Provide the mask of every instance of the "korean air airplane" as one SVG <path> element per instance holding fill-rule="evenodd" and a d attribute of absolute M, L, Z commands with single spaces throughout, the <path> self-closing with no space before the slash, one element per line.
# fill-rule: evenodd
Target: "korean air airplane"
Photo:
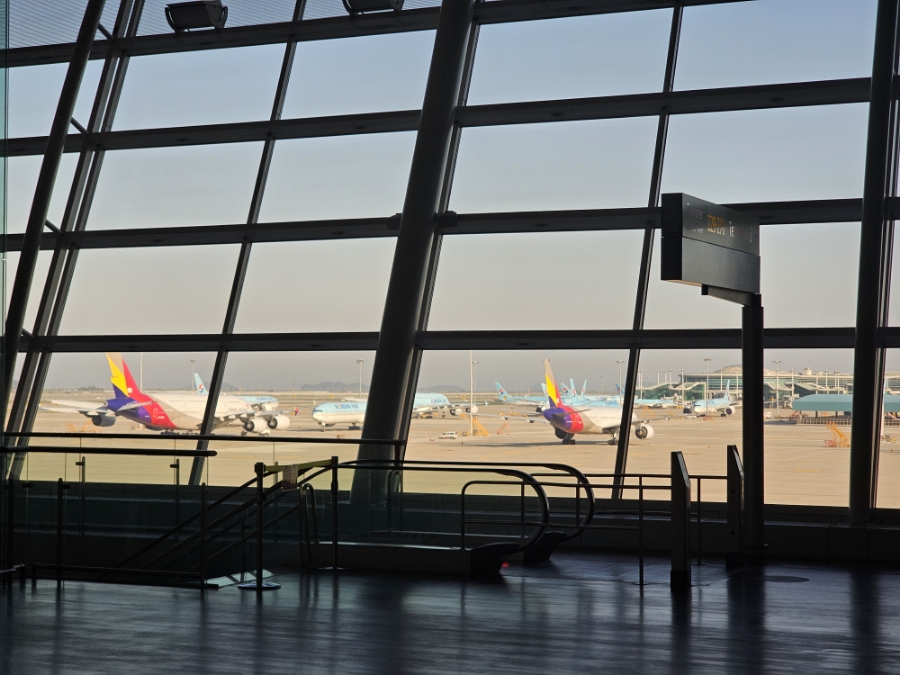
<path fill-rule="evenodd" d="M 166 432 L 196 432 L 200 429 L 205 411 L 207 398 L 191 393 L 157 393 L 152 396 L 141 392 L 121 354 L 117 353 L 107 353 L 114 396 L 103 404 L 64 400 L 51 401 L 52 406 L 40 408 L 52 412 L 78 412 L 88 417 L 97 427 L 112 427 L 119 416 L 143 425 L 148 429 Z M 274 411 L 259 411 L 241 397 L 226 394 L 219 397 L 215 410 L 214 429 L 238 422 L 243 426 L 242 435 L 249 433 L 269 434 L 271 430 L 288 428 L 291 422 L 287 416 Z"/>
<path fill-rule="evenodd" d="M 321 426 L 323 431 L 338 424 L 348 424 L 351 430 L 359 429 L 365 418 L 367 401 L 356 400 L 352 401 L 330 402 L 320 404 L 313 409 L 312 418 Z M 447 410 L 454 416 L 464 413 L 478 414 L 478 407 L 467 403 L 451 403 L 447 397 L 441 394 L 423 393 L 415 393 L 413 408 L 413 414 Z"/>
<path fill-rule="evenodd" d="M 697 400 L 685 405 L 683 410 L 684 414 L 708 415 L 715 412 L 719 412 L 724 416 L 733 414 L 735 411 L 735 406 L 731 400 L 730 395 L 730 379 L 726 384 L 726 391 L 723 397 L 708 399 Z"/>
<path fill-rule="evenodd" d="M 612 436 L 609 443 L 615 445 L 620 430 L 621 416 L 621 407 L 597 406 L 575 406 L 564 403 L 556 388 L 549 360 L 545 358 L 545 379 L 549 406 L 542 411 L 543 416 L 554 428 L 556 436 L 565 444 L 574 443 L 576 434 L 599 434 Z M 638 439 L 647 439 L 654 437 L 654 431 L 651 426 L 633 417 L 631 424 Z"/>
<path fill-rule="evenodd" d="M 278 401 L 275 397 L 268 396 L 236 395 L 246 401 L 253 407 L 258 410 L 267 411 L 275 410 L 278 406 Z M 208 391 L 205 386 L 199 374 L 194 373 L 195 393 L 199 395 L 207 395 Z"/>

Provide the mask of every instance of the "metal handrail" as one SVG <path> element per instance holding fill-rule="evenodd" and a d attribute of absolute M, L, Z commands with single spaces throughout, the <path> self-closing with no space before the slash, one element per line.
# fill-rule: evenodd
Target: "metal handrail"
<path fill-rule="evenodd" d="M 580 489 L 586 486 L 588 481 L 584 474 L 579 470 L 569 465 L 560 463 L 528 462 L 491 462 L 483 461 L 469 462 L 453 460 L 404 460 L 400 464 L 404 465 L 445 466 L 478 466 L 487 468 L 498 467 L 540 467 L 567 473 L 578 480 L 578 484 L 567 486 L 576 488 L 576 519 L 580 518 Z M 592 491 L 585 489 L 585 494 L 588 501 L 588 506 L 585 516 L 572 532 L 565 537 L 560 543 L 574 539 L 583 532 L 583 527 L 591 522 L 595 514 L 595 505 L 596 501 Z M 366 460 L 351 460 L 341 465 L 370 465 L 374 463 L 383 463 L 387 460 L 370 459 Z M 529 473 L 533 478 L 542 474 Z M 394 462 L 395 470 L 402 471 L 403 467 L 397 468 Z"/>
<path fill-rule="evenodd" d="M 21 432 L 4 432 L 6 437 L 95 439 L 99 438 L 120 440 L 158 438 L 166 440 L 261 442 L 325 444 L 344 444 L 348 445 L 371 444 L 402 446 L 407 444 L 407 440 L 401 439 L 371 439 L 363 438 L 357 439 L 301 437 L 255 437 L 235 436 L 211 434 L 207 435 L 187 433 L 152 436 L 145 434 L 104 433 L 100 436 L 96 433 L 76 432 L 72 433 L 56 432 Z"/>
<path fill-rule="evenodd" d="M 467 524 L 488 524 L 501 525 L 517 524 L 507 520 L 470 520 L 466 518 L 465 498 L 467 489 L 473 485 L 523 485 L 529 484 L 538 496 L 541 507 L 541 521 L 537 522 L 524 520 L 524 511 L 520 523 L 523 527 L 527 525 L 538 526 L 538 531 L 517 549 L 519 551 L 524 550 L 537 540 L 549 524 L 549 502 L 543 490 L 539 491 L 534 487 L 541 484 L 533 480 L 529 483 L 523 477 L 522 482 L 477 480 L 469 481 L 461 488 L 460 513 L 461 518 L 460 539 L 460 549 L 465 551 L 465 536 Z"/>
<path fill-rule="evenodd" d="M 215 457 L 218 453 L 213 450 L 173 450 L 129 448 L 108 448 L 102 447 L 86 449 L 73 446 L 13 446 L 1 445 L 0 450 L 0 455 L 14 454 L 25 452 L 40 454 L 82 454 L 128 456 L 190 457 Z"/>
<path fill-rule="evenodd" d="M 543 533 L 549 523 L 549 502 L 540 482 L 536 481 L 530 474 L 511 468 L 500 468 L 496 466 L 484 465 L 478 465 L 474 463 L 461 462 L 457 464 L 438 466 L 432 465 L 403 467 L 403 471 L 466 473 L 484 473 L 488 471 L 511 477 L 519 478 L 534 489 L 541 503 L 542 514 L 546 513 L 544 520 L 532 537 L 517 546 L 516 552 L 520 552 L 532 546 Z M 398 470 L 397 463 L 386 460 L 357 460 L 339 464 L 337 468 L 363 469 L 367 470 L 390 471 Z M 464 501 L 464 494 L 461 494 L 461 501 Z M 440 465 L 444 463 L 435 462 Z"/>

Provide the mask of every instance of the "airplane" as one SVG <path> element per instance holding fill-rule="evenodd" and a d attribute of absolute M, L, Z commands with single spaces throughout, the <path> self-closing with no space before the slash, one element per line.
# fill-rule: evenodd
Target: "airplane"
<path fill-rule="evenodd" d="M 117 353 L 107 353 L 114 396 L 102 403 L 62 400 L 51 400 L 52 406 L 42 406 L 41 410 L 52 412 L 78 412 L 89 418 L 96 427 L 112 427 L 120 416 L 141 424 L 147 428 L 165 433 L 199 431 L 205 411 L 207 399 L 194 394 L 174 393 L 157 393 L 152 396 L 141 392 L 121 354 Z M 248 433 L 269 434 L 271 430 L 289 428 L 290 418 L 278 412 L 256 410 L 241 397 L 226 394 L 219 397 L 214 414 L 214 429 L 238 422 L 243 425 L 242 436 Z"/>
<path fill-rule="evenodd" d="M 278 401 L 275 397 L 268 396 L 236 395 L 243 399 L 256 409 L 264 411 L 271 411 L 276 409 L 278 405 Z M 207 395 L 208 391 L 205 386 L 199 374 L 194 373 L 195 393 L 199 395 Z"/>
<path fill-rule="evenodd" d="M 654 399 L 634 398 L 634 405 L 652 408 L 675 408 L 675 403 L 674 399 L 662 398 Z M 620 385 L 615 385 L 621 397 L 623 391 Z"/>
<path fill-rule="evenodd" d="M 723 417 L 735 413 L 735 406 L 731 400 L 730 395 L 730 379 L 726 384 L 725 396 L 716 398 L 697 400 L 685 405 L 683 410 L 684 414 L 690 414 L 707 415 L 714 412 L 720 411 Z"/>
<path fill-rule="evenodd" d="M 497 400 L 505 404 L 512 405 L 521 405 L 533 407 L 542 404 L 545 400 L 545 396 L 525 396 L 508 394 L 499 382 L 495 382 L 495 387 L 497 391 Z"/>
<path fill-rule="evenodd" d="M 357 430 L 364 421 L 367 404 L 367 400 L 349 400 L 337 402 L 330 402 L 319 404 L 313 409 L 312 418 L 321 426 L 323 432 L 328 427 L 332 427 L 338 424 L 348 424 L 350 430 Z M 466 413 L 478 414 L 478 406 L 467 403 L 451 403 L 447 397 L 442 394 L 424 393 L 415 393 L 413 408 L 413 414 L 421 414 L 443 410 L 448 410 L 451 415 L 456 416 Z"/>
<path fill-rule="evenodd" d="M 498 393 L 496 398 L 504 404 L 511 405 L 533 407 L 537 413 L 541 413 L 547 406 L 547 389 L 546 384 L 541 384 L 544 396 L 516 396 L 508 394 L 499 382 L 494 382 Z M 566 405 L 578 405 L 594 407 L 621 407 L 616 397 L 604 396 L 590 396 L 583 394 L 587 384 L 586 380 L 581 394 L 570 395 L 563 393 L 560 398 Z M 573 383 L 571 391 L 576 391 Z"/>
<path fill-rule="evenodd" d="M 565 444 L 575 443 L 574 436 L 577 434 L 596 434 L 611 435 L 610 445 L 617 444 L 621 421 L 621 407 L 597 406 L 572 406 L 564 403 L 555 386 L 549 359 L 544 359 L 545 375 L 549 406 L 542 411 L 543 416 L 554 428 L 556 436 Z M 648 439 L 654 436 L 653 427 L 633 417 L 631 424 L 638 439 Z"/>

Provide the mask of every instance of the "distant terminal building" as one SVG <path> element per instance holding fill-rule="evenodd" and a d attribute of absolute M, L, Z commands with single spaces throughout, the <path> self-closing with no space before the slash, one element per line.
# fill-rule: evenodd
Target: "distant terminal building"
<path fill-rule="evenodd" d="M 807 367 L 800 371 L 764 369 L 765 399 L 774 405 L 776 400 L 782 405 L 795 398 L 815 394 L 853 394 L 853 375 L 848 372 L 816 370 Z M 673 373 L 675 381 L 648 384 L 645 376 L 643 389 L 638 389 L 637 396 L 642 398 L 665 397 L 674 397 L 688 401 L 704 398 L 707 381 L 709 396 L 721 396 L 728 388 L 734 398 L 741 399 L 743 386 L 741 365 L 730 365 L 714 371 L 695 373 Z M 885 373 L 885 388 L 888 393 L 900 393 L 900 371 Z"/>

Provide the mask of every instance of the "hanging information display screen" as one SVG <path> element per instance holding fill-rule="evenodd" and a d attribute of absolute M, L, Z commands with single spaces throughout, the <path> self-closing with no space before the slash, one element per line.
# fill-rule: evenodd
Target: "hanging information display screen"
<path fill-rule="evenodd" d="M 662 280 L 755 294 L 760 292 L 759 224 L 757 219 L 734 210 L 681 193 L 662 195 L 662 221 L 661 264 Z"/>

